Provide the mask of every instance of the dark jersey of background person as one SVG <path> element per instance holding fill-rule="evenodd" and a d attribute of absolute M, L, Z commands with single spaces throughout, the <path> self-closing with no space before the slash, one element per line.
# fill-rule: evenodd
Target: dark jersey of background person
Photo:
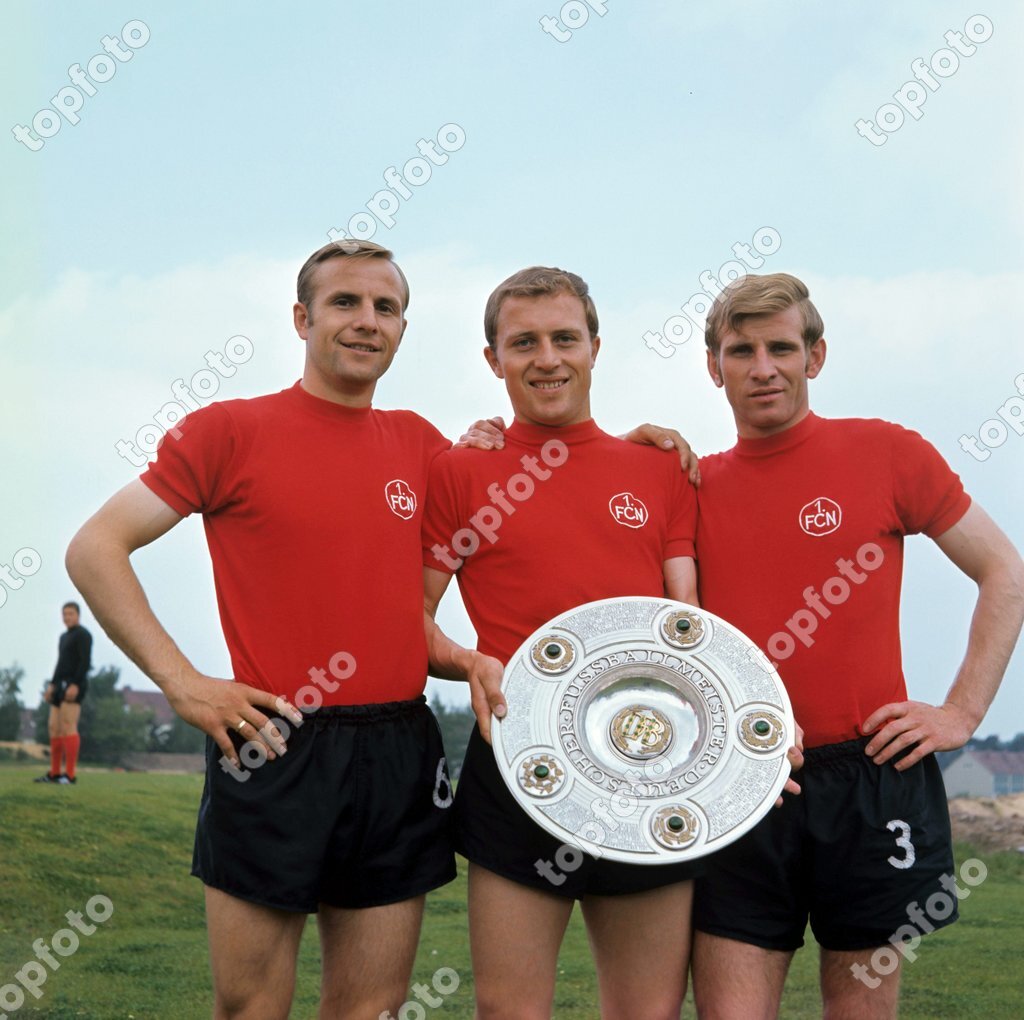
<path fill-rule="evenodd" d="M 74 683 L 82 687 L 91 666 L 91 658 L 92 638 L 90 632 L 83 626 L 76 624 L 65 631 L 60 637 L 58 658 L 53 677 L 54 682 Z"/>

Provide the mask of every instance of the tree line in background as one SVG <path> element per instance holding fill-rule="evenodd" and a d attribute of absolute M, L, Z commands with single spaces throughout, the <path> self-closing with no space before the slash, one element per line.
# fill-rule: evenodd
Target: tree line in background
<path fill-rule="evenodd" d="M 122 692 L 116 689 L 120 671 L 113 667 L 103 667 L 90 675 L 87 698 L 83 701 L 79 726 L 81 739 L 80 761 L 113 765 L 120 764 L 124 755 L 134 752 L 203 752 L 205 736 L 176 716 L 171 725 L 157 725 L 151 710 L 126 706 Z M 24 670 L 17 663 L 0 669 L 0 740 L 18 740 L 23 706 L 19 696 Z M 48 723 L 50 704 L 41 702 L 34 712 L 35 740 L 44 746 L 49 744 Z"/>
<path fill-rule="evenodd" d="M 116 667 L 101 667 L 90 677 L 88 695 L 83 703 L 79 731 L 81 735 L 81 757 L 83 761 L 104 764 L 119 764 L 125 754 L 139 751 L 197 753 L 204 750 L 204 735 L 176 716 L 170 725 L 156 725 L 151 710 L 126 706 L 121 691 L 116 689 L 120 673 Z M 475 719 L 470 707 L 448 707 L 436 696 L 430 705 L 440 726 L 451 774 L 458 777 Z M 16 663 L 0 670 L 0 740 L 17 741 L 21 723 L 20 685 L 24 678 L 24 670 Z M 977 750 L 1024 751 L 1024 731 L 1004 742 L 994 735 L 972 738 L 965 747 Z M 43 701 L 35 711 L 35 739 L 42 744 L 49 744 L 47 725 L 50 706 Z M 938 752 L 937 758 L 943 767 L 963 752 Z"/>
<path fill-rule="evenodd" d="M 83 702 L 79 728 L 81 738 L 80 759 L 84 762 L 113 765 L 120 764 L 125 755 L 134 752 L 201 753 L 204 749 L 204 735 L 176 716 L 170 725 L 156 725 L 152 710 L 126 706 L 121 690 L 117 690 L 120 670 L 106 665 L 90 675 L 87 698 Z M 440 726 L 452 775 L 458 775 L 475 719 L 470 708 L 448 708 L 436 696 L 431 706 Z M 19 739 L 23 706 L 20 696 L 25 670 L 15 663 L 0 670 L 0 741 L 15 741 Z M 34 712 L 35 740 L 46 746 L 49 742 L 48 727 L 49 703 L 41 702 Z"/>

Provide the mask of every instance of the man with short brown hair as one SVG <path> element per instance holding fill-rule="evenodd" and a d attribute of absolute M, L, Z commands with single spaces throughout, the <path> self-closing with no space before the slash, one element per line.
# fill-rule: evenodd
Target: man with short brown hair
<path fill-rule="evenodd" d="M 107 633 L 165 693 L 180 716 L 207 733 L 207 774 L 195 840 L 193 873 L 204 882 L 217 1018 L 285 1020 L 292 1004 L 298 948 L 309 913 L 318 914 L 322 960 L 321 1015 L 368 1019 L 403 1009 L 427 892 L 456 877 L 447 819 L 452 794 L 438 727 L 423 698 L 427 664 L 420 557 L 420 524 L 429 462 L 449 444 L 431 425 L 410 411 L 380 411 L 371 406 L 377 382 L 391 364 L 405 333 L 408 285 L 388 250 L 367 241 L 319 248 L 300 270 L 292 319 L 306 349 L 301 380 L 278 394 L 213 403 L 187 416 L 177 437 L 165 436 L 155 461 L 83 526 L 67 551 L 67 567 Z M 192 512 L 203 514 L 234 683 L 203 675 L 179 650 L 153 613 L 128 558 L 135 550 L 159 538 Z"/>
<path fill-rule="evenodd" d="M 777 1014 L 787 972 L 808 921 L 821 948 L 821 988 L 827 1017 L 884 1020 L 897 1016 L 900 961 L 916 938 L 957 919 L 950 827 L 942 780 L 932 752 L 962 747 L 980 723 L 998 688 L 1024 619 L 1024 564 L 1005 535 L 970 497 L 937 451 L 918 434 L 879 419 L 820 419 L 809 408 L 808 384 L 826 364 L 825 329 L 802 281 L 786 274 L 747 277 L 730 285 L 714 303 L 706 330 L 708 371 L 731 405 L 738 433 L 736 447 L 703 459 L 697 548 L 702 606 L 735 624 L 775 660 L 806 736 L 801 798 L 792 798 L 736 843 L 711 856 L 695 895 L 694 992 L 699 1016 L 708 1020 L 772 1020 Z M 901 663 L 899 608 L 904 535 L 925 533 L 979 588 L 966 654 L 942 706 L 909 700 Z"/>
<path fill-rule="evenodd" d="M 470 933 L 478 1018 L 550 1017 L 559 947 L 575 902 L 579 899 L 596 961 L 602 1016 L 612 1020 L 678 1018 L 686 986 L 692 878 L 700 866 L 687 862 L 646 867 L 602 859 L 551 836 L 530 819 L 505 787 L 486 740 L 503 666 L 523 640 L 550 618 L 587 601 L 630 595 L 663 596 L 693 602 L 696 588 L 692 541 L 696 508 L 694 494 L 674 459 L 605 434 L 590 416 L 591 373 L 601 348 L 596 312 L 586 284 L 578 275 L 547 267 L 532 267 L 513 275 L 492 292 L 485 311 L 486 359 L 493 374 L 504 382 L 516 416 L 498 452 L 454 449 L 439 456 L 432 467 L 424 526 L 425 597 L 431 618 L 452 577 L 456 575 L 486 663 L 436 635 L 430 651 L 433 675 L 470 681 L 479 723 L 471 738 L 456 798 L 457 846 L 470 859 L 469 888 Z M 628 524 L 615 514 L 614 501 L 625 495 L 634 514 Z"/>

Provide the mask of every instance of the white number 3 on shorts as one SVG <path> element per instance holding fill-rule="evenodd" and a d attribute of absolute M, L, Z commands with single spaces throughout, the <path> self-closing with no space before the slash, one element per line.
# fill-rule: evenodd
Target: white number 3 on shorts
<path fill-rule="evenodd" d="M 905 851 L 906 857 L 900 858 L 891 855 L 887 859 L 889 864 L 898 869 L 908 869 L 915 863 L 916 855 L 914 846 L 910 838 L 911 830 L 909 825 L 900 819 L 893 819 L 887 823 L 887 829 L 892 832 L 899 830 L 901 834 L 895 840 L 896 845 Z"/>
<path fill-rule="evenodd" d="M 439 761 L 436 773 L 435 786 L 433 792 L 433 802 L 439 808 L 447 808 L 453 803 L 453 793 L 451 783 L 446 773 L 446 758 L 442 757 Z"/>

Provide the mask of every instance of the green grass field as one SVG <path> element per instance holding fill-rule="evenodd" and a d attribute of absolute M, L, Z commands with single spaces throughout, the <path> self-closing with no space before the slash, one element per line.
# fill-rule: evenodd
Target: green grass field
<path fill-rule="evenodd" d="M 115 913 L 47 978 L 40 1000 L 30 998 L 12 1017 L 88 1020 L 123 1018 L 173 1020 L 209 1017 L 211 998 L 200 883 L 189 876 L 194 819 L 202 778 L 86 771 L 75 788 L 33 785 L 38 767 L 0 767 L 0 987 L 12 981 L 15 972 L 33 956 L 32 943 L 67 926 L 66 911 L 83 911 L 89 898 L 100 893 L 112 899 Z M 1024 944 L 1024 857 L 1004 854 L 984 856 L 990 874 L 961 905 L 961 922 L 922 941 L 916 962 L 904 967 L 903 1019 L 976 1018 L 1016 1020 L 1024 1015 L 1024 975 L 1019 957 Z M 465 867 L 462 861 L 458 881 L 430 896 L 414 980 L 427 983 L 439 967 L 451 967 L 461 976 L 460 988 L 427 1016 L 461 1018 L 472 1017 L 472 988 L 465 918 Z M 576 911 L 562 951 L 555 1017 L 592 1020 L 598 1015 L 593 975 L 585 935 Z M 783 1018 L 817 1017 L 816 954 L 811 948 L 796 955 L 783 1006 Z M 319 966 L 315 925 L 304 938 L 293 1017 L 315 1017 Z M 958 860 L 979 854 L 960 846 Z M 683 1016 L 694 1016 L 691 1002 Z"/>

